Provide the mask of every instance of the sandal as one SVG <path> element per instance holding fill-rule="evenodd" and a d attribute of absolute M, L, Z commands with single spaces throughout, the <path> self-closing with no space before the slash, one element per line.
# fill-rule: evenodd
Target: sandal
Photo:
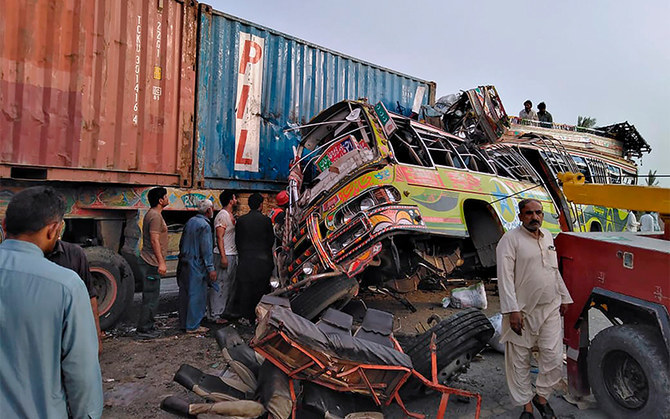
<path fill-rule="evenodd" d="M 533 413 L 529 412 L 524 410 L 521 414 L 519 418 L 520 419 L 534 419 L 534 417 Z"/>
<path fill-rule="evenodd" d="M 537 395 L 533 397 L 532 402 L 535 407 L 540 413 L 543 419 L 556 419 L 556 416 L 553 410 L 549 404 L 548 401 L 544 404 L 540 404 Z"/>
<path fill-rule="evenodd" d="M 189 334 L 203 334 L 208 332 L 209 330 L 209 328 L 202 326 L 201 326 L 196 329 L 192 330 L 187 330 L 186 333 Z"/>

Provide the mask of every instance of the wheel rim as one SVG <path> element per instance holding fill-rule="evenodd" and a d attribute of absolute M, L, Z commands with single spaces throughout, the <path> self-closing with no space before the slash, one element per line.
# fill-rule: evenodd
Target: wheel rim
<path fill-rule="evenodd" d="M 112 274 L 106 269 L 98 267 L 91 267 L 90 269 L 93 279 L 93 285 L 97 292 L 99 316 L 101 316 L 109 312 L 117 297 L 118 288 L 116 280 Z"/>
<path fill-rule="evenodd" d="M 649 395 L 649 387 L 646 375 L 638 362 L 628 354 L 622 351 L 611 351 L 604 357 L 602 366 L 605 386 L 611 397 L 620 405 L 626 408 L 634 410 L 642 408 L 647 402 Z"/>

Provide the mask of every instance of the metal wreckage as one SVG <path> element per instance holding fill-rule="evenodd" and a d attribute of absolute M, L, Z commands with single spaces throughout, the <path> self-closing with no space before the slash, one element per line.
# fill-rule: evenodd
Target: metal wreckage
<path fill-rule="evenodd" d="M 444 417 L 450 395 L 476 399 L 476 418 L 481 409 L 481 395 L 472 392 L 450 388 L 440 383 L 438 360 L 447 357 L 448 352 L 477 353 L 494 332 L 487 318 L 477 309 L 464 310 L 416 337 L 395 337 L 393 331 L 393 314 L 368 308 L 358 329 L 353 326 L 354 319 L 351 315 L 332 308 L 327 309 L 316 323 L 294 313 L 287 298 L 265 295 L 256 308 L 258 323 L 253 339 L 247 345 L 232 326 L 218 330 L 215 335 L 227 367 L 217 375 L 207 374 L 187 364 L 182 365 L 174 377 L 175 381 L 208 401 L 204 403 L 192 403 L 174 396 L 167 397 L 161 404 L 162 409 L 181 416 L 194 418 L 199 414 L 207 413 L 233 417 L 306 418 L 329 418 L 370 419 L 383 418 L 384 407 L 396 402 L 404 416 L 418 418 L 425 416 L 408 411 L 402 399 L 423 394 L 425 388 L 441 393 L 437 417 Z M 461 368 L 454 361 L 451 374 L 456 374 Z"/>
<path fill-rule="evenodd" d="M 485 86 L 463 92 L 427 118 L 431 125 L 388 112 L 381 103 L 374 106 L 363 100 L 340 102 L 321 112 L 307 124 L 299 127 L 302 140 L 295 151 L 289 177 L 289 202 L 275 255 L 278 281 L 275 291 L 265 296 L 256 309 L 258 322 L 254 338 L 247 345 L 231 327 L 219 331 L 217 338 L 228 366 L 219 376 L 208 375 L 184 364 L 174 380 L 213 403 L 190 404 L 173 396 L 163 401 L 162 408 L 187 417 L 206 412 L 239 417 L 380 418 L 383 407 L 395 402 L 407 417 L 423 417 L 404 408 L 403 397 L 420 395 L 429 388 L 442 394 L 436 416 L 444 416 L 450 394 L 477 399 L 475 417 L 479 417 L 481 395 L 444 386 L 465 370 L 473 357 L 485 347 L 495 330 L 480 309 L 465 309 L 416 336 L 393 336 L 394 315 L 350 303 L 362 286 L 391 295 L 413 310 L 413 305 L 401 295 L 420 286 L 439 287 L 450 278 L 495 277 L 495 246 L 505 231 L 519 224 L 515 209 L 520 199 L 531 198 L 541 201 L 546 215 L 543 226 L 553 233 L 597 228 L 618 229 L 614 210 L 605 211 L 609 218 L 586 217 L 596 210 L 568 203 L 555 176 L 560 171 L 581 172 L 602 183 L 627 183 L 637 170 L 629 158 L 650 149 L 632 125 L 618 124 L 598 133 L 577 132 L 573 127 L 546 127 L 508 117 L 493 86 Z"/>

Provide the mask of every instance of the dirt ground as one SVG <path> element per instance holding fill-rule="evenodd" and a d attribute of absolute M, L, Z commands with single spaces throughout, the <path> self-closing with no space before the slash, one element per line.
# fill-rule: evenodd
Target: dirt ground
<path fill-rule="evenodd" d="M 103 342 L 103 352 L 100 359 L 102 371 L 105 400 L 104 418 L 175 418 L 159 409 L 160 401 L 171 394 L 194 402 L 203 400 L 171 380 L 182 363 L 187 363 L 209 373 L 215 373 L 223 368 L 220 351 L 212 333 L 217 325 L 206 325 L 213 328 L 206 336 L 196 336 L 180 333 L 177 328 L 175 288 L 168 281 L 162 288 L 160 315 L 156 324 L 163 332 L 163 337 L 147 341 L 136 340 L 133 328 L 141 295 L 136 294 L 134 304 L 123 322 L 116 329 L 109 331 Z M 481 418 L 518 418 L 521 409 L 510 405 L 505 383 L 503 355 L 487 348 L 472 364 L 468 372 L 460 377 L 453 386 L 480 393 L 483 398 Z M 399 302 L 390 297 L 363 291 L 360 296 L 367 306 L 393 312 L 397 318 L 396 333 L 415 334 L 428 328 L 426 321 L 433 313 L 443 318 L 455 313 L 456 309 L 442 308 L 440 303 L 443 297 L 449 294 L 445 291 L 418 291 L 405 295 L 417 307 L 417 312 L 412 313 Z M 560 418 L 606 418 L 604 414 L 594 408 L 582 410 L 555 396 L 550 402 Z M 405 402 L 410 411 L 422 413 L 430 417 L 435 417 L 439 401 L 438 395 L 433 394 Z M 446 413 L 449 418 L 474 417 L 475 402 L 465 403 L 452 396 Z M 483 311 L 488 317 L 499 311 L 499 302 L 495 292 L 495 286 L 489 285 L 487 289 L 488 308 Z M 392 407 L 384 411 L 386 418 L 403 418 L 401 410 Z M 253 332 L 252 328 L 235 325 L 243 337 L 250 338 Z"/>

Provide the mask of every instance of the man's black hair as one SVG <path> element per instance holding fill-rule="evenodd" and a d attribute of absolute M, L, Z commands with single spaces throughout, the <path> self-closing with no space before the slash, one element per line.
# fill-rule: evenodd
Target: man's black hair
<path fill-rule="evenodd" d="M 49 224 L 56 222 L 61 222 L 66 210 L 66 203 L 64 197 L 51 187 L 39 186 L 28 188 L 14 195 L 7 207 L 5 220 L 7 233 L 13 236 L 29 233 L 34 233 L 40 230 Z"/>
<path fill-rule="evenodd" d="M 523 105 L 530 104 L 531 108 L 532 106 L 532 102 L 531 100 L 527 100 L 523 103 L 525 104 Z"/>
<path fill-rule="evenodd" d="M 253 210 L 258 210 L 263 202 L 264 198 L 263 197 L 260 193 L 254 193 L 249 197 L 248 201 L 249 207 Z"/>
<path fill-rule="evenodd" d="M 149 203 L 152 208 L 157 206 L 159 203 L 160 199 L 164 197 L 167 193 L 167 192 L 166 188 L 162 187 L 155 187 L 150 190 L 147 195 Z"/>
<path fill-rule="evenodd" d="M 519 213 L 521 213 L 522 212 L 524 207 L 530 203 L 533 202 L 535 202 L 541 205 L 543 204 L 539 201 L 540 200 L 530 198 L 528 199 L 524 199 L 520 201 L 518 205 Z"/>
<path fill-rule="evenodd" d="M 540 102 L 538 105 L 538 109 L 546 109 L 546 104 L 544 102 Z"/>
<path fill-rule="evenodd" d="M 225 190 L 220 193 L 219 197 L 222 208 L 223 207 L 227 206 L 230 202 L 235 194 L 235 192 L 231 190 Z"/>

